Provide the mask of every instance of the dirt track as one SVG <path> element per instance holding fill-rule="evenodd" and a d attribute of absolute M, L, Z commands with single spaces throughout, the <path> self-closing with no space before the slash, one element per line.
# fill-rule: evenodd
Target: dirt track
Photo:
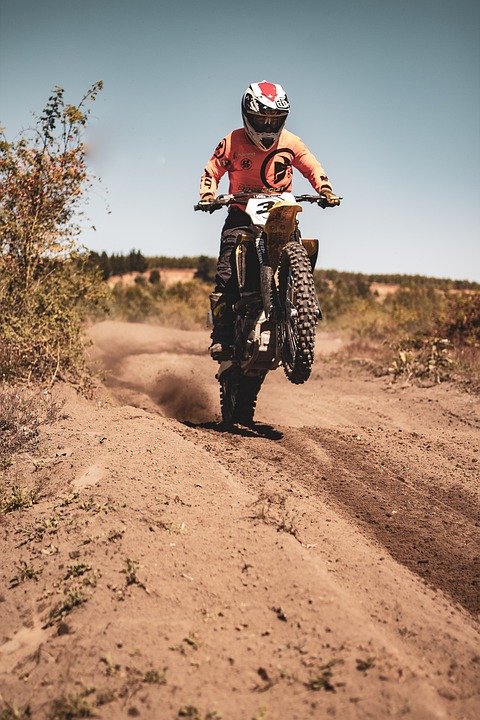
<path fill-rule="evenodd" d="M 60 717 L 58 701 L 82 703 L 100 718 L 142 717 L 165 720 L 188 716 L 200 720 L 303 720 L 309 718 L 396 718 L 473 720 L 480 716 L 479 569 L 479 400 L 450 385 L 427 388 L 393 386 L 354 367 L 319 358 L 312 379 L 302 387 L 290 386 L 279 369 L 266 380 L 258 403 L 256 428 L 227 432 L 220 424 L 214 365 L 206 355 L 207 334 L 109 322 L 92 327 L 95 359 L 109 372 L 94 404 L 69 393 L 64 418 L 43 433 L 43 464 L 31 477 L 42 478 L 48 491 L 38 506 L 7 515 L 1 529 L 5 554 L 0 573 L 0 699 L 20 707 L 30 705 L 33 718 Z M 12 584 L 21 559 L 38 572 L 38 578 Z M 319 335 L 318 356 L 339 349 L 340 338 Z"/>

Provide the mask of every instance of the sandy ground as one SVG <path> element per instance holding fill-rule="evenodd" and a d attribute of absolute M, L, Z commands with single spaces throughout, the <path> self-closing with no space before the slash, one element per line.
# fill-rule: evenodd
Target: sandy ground
<path fill-rule="evenodd" d="M 268 377 L 261 391 L 254 428 L 227 431 L 220 425 L 215 366 L 206 354 L 207 334 L 106 321 L 91 328 L 92 357 L 105 371 L 105 381 L 91 402 L 64 388 L 57 391 L 67 398 L 62 418 L 43 431 L 40 458 L 25 458 L 16 468 L 22 479 L 41 484 L 44 494 L 36 506 L 7 514 L 0 525 L 2 552 L 0 575 L 0 702 L 19 711 L 6 717 L 50 718 L 74 717 L 228 720 L 382 719 L 386 718 L 474 720 L 480 717 L 479 566 L 479 400 L 450 385 L 425 388 L 395 386 L 327 357 L 343 343 L 339 337 L 319 334 L 314 375 L 304 387 L 290 386 L 280 369 Z"/>

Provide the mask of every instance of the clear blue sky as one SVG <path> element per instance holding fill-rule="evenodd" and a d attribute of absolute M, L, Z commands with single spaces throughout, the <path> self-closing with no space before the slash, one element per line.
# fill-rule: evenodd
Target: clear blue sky
<path fill-rule="evenodd" d="M 93 169 L 104 181 L 90 200 L 89 214 L 97 232 L 86 230 L 82 241 L 93 249 L 124 253 L 134 247 L 149 255 L 216 255 L 223 216 L 193 213 L 201 170 L 220 138 L 240 124 L 240 98 L 249 82 L 265 79 L 284 84 L 293 107 L 286 127 L 300 135 L 323 164 L 344 202 L 338 210 L 306 209 L 300 218 L 303 234 L 321 239 L 320 266 L 362 272 L 413 273 L 480 280 L 480 4 L 477 0 L 327 1 L 315 0 L 205 3 L 198 2 L 63 0 L 0 0 L 0 121 L 10 138 L 31 122 L 31 112 L 41 110 L 54 84 L 64 86 L 68 100 L 75 103 L 92 83 L 101 78 L 106 85 L 94 107 L 90 135 Z M 307 192 L 310 185 L 297 173 L 294 191 Z"/>

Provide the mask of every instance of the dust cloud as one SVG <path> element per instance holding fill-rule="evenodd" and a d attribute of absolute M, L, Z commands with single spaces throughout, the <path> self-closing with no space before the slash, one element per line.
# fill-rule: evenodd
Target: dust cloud
<path fill-rule="evenodd" d="M 215 413 L 211 397 L 204 386 L 193 376 L 180 376 L 171 372 L 167 372 L 158 376 L 156 381 L 149 394 L 151 398 L 163 411 L 166 416 L 182 421 L 188 421 L 197 423 L 212 419 Z"/>
<path fill-rule="evenodd" d="M 182 421 L 197 423 L 210 421 L 218 415 L 218 386 L 214 378 L 214 369 L 206 350 L 208 346 L 208 334 L 204 331 L 186 331 L 134 323 L 105 321 L 90 328 L 89 333 L 92 344 L 90 359 L 93 366 L 104 374 L 104 383 L 118 403 L 139 407 L 149 412 L 156 413 Z"/>

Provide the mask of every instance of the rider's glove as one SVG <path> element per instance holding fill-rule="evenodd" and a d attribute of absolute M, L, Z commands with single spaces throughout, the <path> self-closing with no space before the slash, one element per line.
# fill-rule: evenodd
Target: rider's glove
<path fill-rule="evenodd" d="M 340 205 L 341 198 L 332 191 L 333 190 L 327 189 L 322 189 L 322 190 L 321 194 L 325 196 L 326 198 L 326 205 L 331 207 Z"/>
<path fill-rule="evenodd" d="M 212 213 L 216 209 L 213 204 L 216 198 L 212 193 L 205 193 L 201 198 L 197 207 L 199 209 Z"/>
<path fill-rule="evenodd" d="M 213 202 L 215 199 L 215 197 L 213 193 L 206 193 L 201 196 L 200 201 L 202 203 L 206 203 Z"/>

